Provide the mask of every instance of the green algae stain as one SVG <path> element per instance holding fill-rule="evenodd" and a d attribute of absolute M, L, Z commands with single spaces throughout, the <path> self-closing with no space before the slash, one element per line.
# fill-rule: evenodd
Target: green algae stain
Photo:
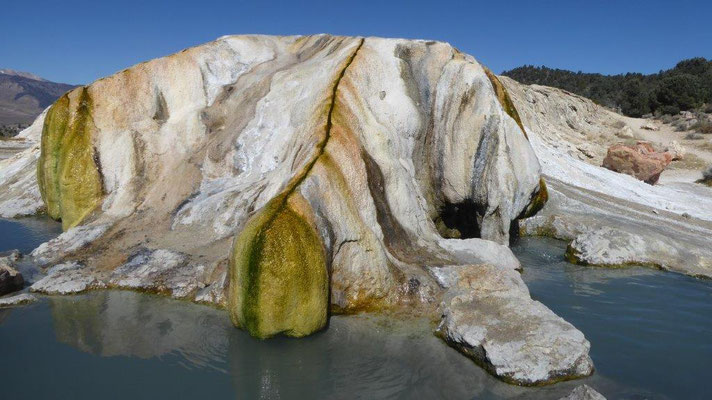
<path fill-rule="evenodd" d="M 266 338 L 279 334 L 297 337 L 305 336 L 320 330 L 326 326 L 329 300 L 329 281 L 325 253 L 320 237 L 314 227 L 288 203 L 283 195 L 274 199 L 248 221 L 245 227 L 235 240 L 230 258 L 230 276 L 229 307 L 231 319 L 235 325 L 248 331 L 253 337 Z"/>
<path fill-rule="evenodd" d="M 102 180 L 97 164 L 91 139 L 94 128 L 91 112 L 92 103 L 86 87 L 81 89 L 73 102 L 68 94 L 59 99 L 49 110 L 43 127 L 40 157 L 38 161 L 38 181 L 41 194 L 49 215 L 53 218 L 62 220 L 63 229 L 66 230 L 79 224 L 99 205 L 103 195 Z"/>
<path fill-rule="evenodd" d="M 528 218 L 533 216 L 537 214 L 545 205 L 548 200 L 548 190 L 544 179 L 540 177 L 539 186 L 537 191 L 533 195 L 529 204 L 518 218 Z"/>
<path fill-rule="evenodd" d="M 42 198 L 46 206 L 48 215 L 52 218 L 57 219 L 61 218 L 60 201 L 60 194 L 58 182 L 56 178 L 60 156 L 61 144 L 61 139 L 67 129 L 69 118 L 69 107 L 70 101 L 67 93 L 52 105 L 45 118 L 41 141 L 41 154 L 38 160 L 38 184 Z"/>
<path fill-rule="evenodd" d="M 524 136 L 528 138 L 522 122 L 518 113 L 506 89 L 496 75 L 487 68 L 485 67 L 484 69 L 494 89 L 499 102 L 507 114 L 514 119 L 514 120 L 520 128 Z"/>

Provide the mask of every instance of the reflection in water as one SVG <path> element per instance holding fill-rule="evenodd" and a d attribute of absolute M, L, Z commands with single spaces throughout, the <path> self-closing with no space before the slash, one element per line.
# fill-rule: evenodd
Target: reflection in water
<path fill-rule="evenodd" d="M 128 356 L 142 358 L 158 357 L 173 353 L 180 354 L 188 365 L 199 367 L 215 367 L 222 370 L 219 365 L 226 353 L 228 332 L 234 329 L 221 311 L 207 307 L 187 307 L 182 304 L 155 296 L 126 291 L 98 291 L 79 296 L 50 297 L 49 301 L 55 333 L 58 341 L 72 346 L 82 351 L 101 356 Z"/>
<path fill-rule="evenodd" d="M 57 341 L 85 352 L 106 357 L 121 356 L 162 359 L 163 363 L 175 363 L 192 370 L 209 370 L 230 375 L 234 391 L 242 398 L 458 398 L 546 398 L 567 392 L 577 381 L 543 389 L 519 388 L 499 382 L 432 335 L 433 325 L 424 319 L 398 323 L 381 316 L 366 315 L 332 318 L 328 330 L 306 338 L 298 339 L 280 337 L 264 341 L 257 340 L 232 326 L 225 312 L 207 307 L 140 293 L 120 291 L 97 291 L 81 296 L 48 298 Z"/>
<path fill-rule="evenodd" d="M 13 309 L 6 308 L 8 309 L 0 309 L 0 325 L 2 325 L 3 321 L 8 318 L 12 310 Z"/>
<path fill-rule="evenodd" d="M 557 399 L 582 382 L 590 385 L 610 399 L 699 399 L 712 392 L 709 370 L 712 348 L 712 282 L 640 268 L 616 270 L 574 266 L 563 261 L 564 243 L 541 239 L 523 239 L 514 249 L 526 268 L 523 275 L 533 296 L 582 330 L 591 342 L 596 371 L 593 377 L 542 388 L 521 388 L 501 383 L 432 335 L 433 325 L 425 320 L 400 321 L 381 316 L 365 315 L 332 317 L 328 330 L 303 339 L 277 338 L 260 342 L 232 326 L 226 312 L 205 306 L 135 292 L 99 291 L 72 297 L 45 297 L 37 304 L 0 312 L 0 376 L 14 384 L 4 386 L 2 398 L 168 398 L 172 397 L 307 398 Z"/>

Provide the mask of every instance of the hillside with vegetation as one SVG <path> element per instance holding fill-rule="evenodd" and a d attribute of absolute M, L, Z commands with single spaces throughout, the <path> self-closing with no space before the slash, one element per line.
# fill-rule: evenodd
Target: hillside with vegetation
<path fill-rule="evenodd" d="M 591 99 L 597 103 L 609 107 L 629 116 L 639 117 L 649 113 L 661 114 L 677 114 L 681 111 L 698 109 L 704 107 L 706 112 L 712 112 L 712 106 L 706 106 L 712 102 L 712 61 L 699 57 L 680 61 L 674 68 L 647 75 L 636 73 L 630 73 L 615 75 L 605 75 L 597 73 L 587 73 L 527 65 L 501 73 L 524 84 L 537 84 L 559 88 Z"/>

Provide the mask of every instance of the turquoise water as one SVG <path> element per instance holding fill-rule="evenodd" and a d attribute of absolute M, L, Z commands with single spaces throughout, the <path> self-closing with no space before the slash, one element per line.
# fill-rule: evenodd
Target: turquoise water
<path fill-rule="evenodd" d="M 522 239 L 514 249 L 525 265 L 524 277 L 535 297 L 581 329 L 592 343 L 592 355 L 598 372 L 592 377 L 543 388 L 519 388 L 499 382 L 432 335 L 433 323 L 422 320 L 399 321 L 372 315 L 332 317 L 328 330 L 304 339 L 280 338 L 258 342 L 231 325 L 225 312 L 209 307 L 145 294 L 123 291 L 97 291 L 77 296 L 46 296 L 36 305 L 0 310 L 0 375 L 5 383 L 0 396 L 7 399 L 54 398 L 180 398 L 309 399 L 313 398 L 482 399 L 558 399 L 583 381 L 612 399 L 709 399 L 712 358 L 712 283 L 645 269 L 605 270 L 574 266 L 562 260 L 564 243 L 545 239 Z M 0 226 L 0 251 L 8 249 L 7 242 L 35 246 L 43 235 L 28 232 L 23 221 L 1 221 Z"/>

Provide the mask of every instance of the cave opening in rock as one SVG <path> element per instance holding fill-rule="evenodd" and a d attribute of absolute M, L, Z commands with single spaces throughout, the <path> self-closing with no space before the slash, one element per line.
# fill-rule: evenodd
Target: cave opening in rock
<path fill-rule="evenodd" d="M 469 200 L 461 203 L 446 203 L 440 208 L 438 218 L 436 222 L 437 227 L 442 237 L 447 238 L 457 238 L 461 239 L 476 238 L 480 238 L 480 225 L 477 218 L 478 212 L 478 206 Z"/>

